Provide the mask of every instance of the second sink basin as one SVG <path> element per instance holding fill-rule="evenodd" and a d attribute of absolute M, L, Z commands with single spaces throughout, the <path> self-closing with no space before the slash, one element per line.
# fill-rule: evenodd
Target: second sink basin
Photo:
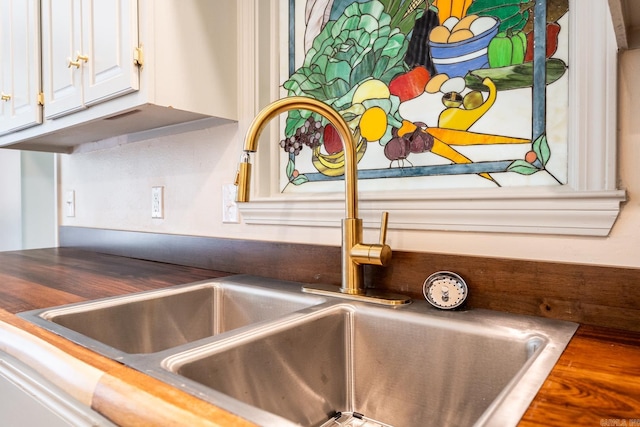
<path fill-rule="evenodd" d="M 576 325 L 537 319 L 533 320 L 480 310 L 450 313 L 428 311 L 423 302 L 416 302 L 399 310 L 360 304 L 341 304 L 263 328 L 227 343 L 212 344 L 169 357 L 162 362 L 165 369 L 189 380 L 194 391 L 214 390 L 248 405 L 282 417 L 278 420 L 262 419 L 258 413 L 252 420 L 259 425 L 332 426 L 337 413 L 359 413 L 376 422 L 395 427 L 425 425 L 457 426 L 472 425 L 511 425 L 519 419 L 547 375 L 558 356 L 558 344 L 572 335 Z"/>

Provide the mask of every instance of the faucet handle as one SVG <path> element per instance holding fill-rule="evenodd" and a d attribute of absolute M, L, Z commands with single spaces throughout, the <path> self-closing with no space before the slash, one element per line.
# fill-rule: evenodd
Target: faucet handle
<path fill-rule="evenodd" d="M 381 222 L 379 245 L 384 246 L 386 245 L 386 241 L 388 222 L 388 211 L 387 213 L 386 211 L 382 213 Z"/>
<path fill-rule="evenodd" d="M 352 261 L 357 264 L 377 265 L 384 266 L 391 260 L 392 252 L 391 248 L 386 244 L 386 240 L 388 220 L 388 212 L 383 212 L 382 214 L 379 244 L 373 244 L 357 243 L 350 248 L 349 253 Z M 350 221 L 361 221 L 360 219 Z"/>

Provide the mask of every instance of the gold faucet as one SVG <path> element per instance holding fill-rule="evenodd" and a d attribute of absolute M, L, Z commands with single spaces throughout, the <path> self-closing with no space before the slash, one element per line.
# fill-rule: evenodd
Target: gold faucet
<path fill-rule="evenodd" d="M 385 265 L 390 261 L 392 253 L 391 248 L 385 243 L 388 217 L 387 211 L 383 213 L 380 235 L 380 242 L 376 244 L 362 244 L 363 236 L 362 219 L 358 218 L 357 168 L 356 147 L 350 128 L 340 114 L 326 104 L 314 99 L 305 97 L 287 97 L 274 102 L 263 109 L 255 118 L 249 128 L 244 143 L 244 155 L 239 165 L 236 180 L 237 190 L 237 202 L 249 202 L 251 166 L 249 153 L 256 152 L 260 134 L 269 121 L 280 114 L 295 109 L 309 110 L 322 116 L 334 126 L 341 138 L 345 154 L 345 217 L 342 221 L 342 283 L 340 287 L 327 285 L 304 286 L 303 291 L 311 293 L 333 296 L 338 296 L 349 299 L 360 300 L 388 305 L 397 305 L 409 303 L 411 298 L 402 295 L 392 294 L 364 288 L 362 266 L 366 264 L 375 265 Z"/>

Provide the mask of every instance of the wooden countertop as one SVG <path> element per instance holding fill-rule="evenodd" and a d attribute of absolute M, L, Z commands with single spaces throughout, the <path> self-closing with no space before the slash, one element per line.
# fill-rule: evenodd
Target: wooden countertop
<path fill-rule="evenodd" d="M 251 425 L 236 417 L 145 375 L 102 357 L 14 316 L 18 312 L 157 288 L 225 276 L 224 272 L 140 260 L 66 248 L 56 248 L 0 253 L 0 320 L 54 345 L 75 358 L 106 373 L 95 387 L 92 407 L 120 424 L 170 424 L 171 419 L 183 421 L 192 416 L 190 423 L 224 426 Z M 616 425 L 640 425 L 640 334 L 582 325 L 579 329 L 521 421 L 519 426 Z M 160 402 L 168 408 L 159 419 L 152 418 L 157 411 L 139 409 L 157 407 Z"/>

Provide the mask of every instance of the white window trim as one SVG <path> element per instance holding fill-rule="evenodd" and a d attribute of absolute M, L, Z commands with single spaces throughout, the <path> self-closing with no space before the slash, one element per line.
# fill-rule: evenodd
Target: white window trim
<path fill-rule="evenodd" d="M 389 228 L 408 230 L 442 230 L 604 236 L 608 235 L 618 215 L 621 202 L 625 201 L 625 191 L 617 189 L 616 147 L 617 135 L 617 45 L 607 1 L 599 0 L 570 0 L 570 53 L 576 53 L 570 60 L 569 73 L 570 89 L 569 110 L 569 156 L 568 185 L 554 187 L 525 187 L 513 188 L 424 190 L 401 193 L 360 192 L 359 212 L 366 227 L 379 227 L 380 211 L 389 211 Z M 295 195 L 280 194 L 277 175 L 279 146 L 277 131 L 263 136 L 273 143 L 262 142 L 254 159 L 252 202 L 240 204 L 239 209 L 246 224 L 259 224 L 339 227 L 344 213 L 344 194 Z M 239 27 L 240 113 L 239 134 L 243 135 L 260 108 L 262 95 L 259 79 L 264 82 L 265 71 L 269 73 L 273 82 L 266 97 L 275 100 L 278 96 L 278 0 L 240 0 L 239 5 Z M 271 52 L 258 51 L 265 34 L 270 34 Z M 266 14 L 272 30 L 260 33 L 258 23 Z M 268 64 L 257 65 L 258 58 L 267 58 Z M 270 10 L 265 14 L 258 3 Z"/>

